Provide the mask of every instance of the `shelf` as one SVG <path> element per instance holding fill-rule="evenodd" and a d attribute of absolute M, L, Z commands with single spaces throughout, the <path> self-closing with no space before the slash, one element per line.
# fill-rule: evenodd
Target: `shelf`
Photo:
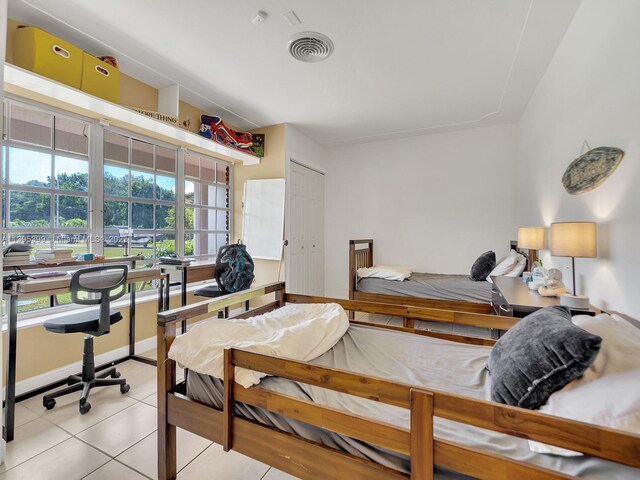
<path fill-rule="evenodd" d="M 115 126 L 200 153 L 216 156 L 234 162 L 241 162 L 246 165 L 255 165 L 260 163 L 260 158 L 219 144 L 193 133 L 153 119 L 123 107 L 107 101 L 9 64 L 5 64 L 4 70 L 5 92 L 36 101 L 54 107 L 82 115 Z"/>

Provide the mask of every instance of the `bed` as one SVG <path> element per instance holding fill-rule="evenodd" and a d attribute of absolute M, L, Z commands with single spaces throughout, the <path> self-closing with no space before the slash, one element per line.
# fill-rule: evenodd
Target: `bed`
<path fill-rule="evenodd" d="M 357 274 L 357 269 L 370 267 L 374 266 L 373 253 L 373 239 L 349 240 L 349 299 L 372 302 L 398 304 L 403 305 L 409 302 L 413 305 L 429 308 L 445 309 L 481 313 L 492 313 L 491 305 L 492 287 L 490 283 L 485 281 L 477 282 L 469 279 L 467 275 L 455 275 L 424 273 L 413 273 L 410 278 L 405 281 L 391 281 L 378 278 L 363 278 L 358 281 Z"/>
<path fill-rule="evenodd" d="M 359 278 L 357 274 L 358 269 L 372 267 L 374 263 L 373 258 L 373 239 L 349 240 L 349 299 L 373 302 L 399 304 L 403 305 L 408 303 L 422 307 L 481 313 L 492 313 L 492 284 L 487 281 L 475 281 L 470 279 L 468 275 L 456 274 L 441 274 L 413 272 L 406 281 L 396 281 L 379 278 Z M 528 259 L 528 254 L 523 253 L 518 247 L 516 241 L 510 241 L 510 249 L 522 254 Z M 406 317 L 403 321 L 405 327 L 412 327 L 414 322 Z"/>
<path fill-rule="evenodd" d="M 640 437 L 487 401 L 482 366 L 495 340 L 469 337 L 353 322 L 346 335 L 327 353 L 307 363 L 231 348 L 224 351 L 224 374 L 221 380 L 190 371 L 186 381 L 176 385 L 176 363 L 167 356 L 176 334 L 176 324 L 258 296 L 275 294 L 275 300 L 237 317 L 244 318 L 276 310 L 286 303 L 337 303 L 347 310 L 387 314 L 508 330 L 519 320 L 508 317 L 348 300 L 327 299 L 286 294 L 284 282 L 271 285 L 158 314 L 158 474 L 163 480 L 176 478 L 176 427 L 182 428 L 301 478 L 415 478 L 568 478 L 574 475 L 612 479 L 637 478 L 640 472 Z M 523 439 L 531 439 L 586 453 L 589 457 L 566 459 L 529 453 Z M 235 383 L 235 366 L 271 374 L 257 386 L 245 388 Z M 349 369 L 345 371 L 345 352 L 362 352 L 361 356 L 350 357 Z M 450 368 L 452 358 L 456 364 L 467 365 L 466 373 Z M 371 357 L 371 347 L 380 349 Z"/>

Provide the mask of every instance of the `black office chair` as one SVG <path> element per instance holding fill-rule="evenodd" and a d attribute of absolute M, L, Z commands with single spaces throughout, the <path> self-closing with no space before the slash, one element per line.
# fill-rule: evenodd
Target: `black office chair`
<path fill-rule="evenodd" d="M 196 290 L 192 293 L 196 296 L 201 296 L 209 298 L 215 298 L 226 295 L 230 293 L 220 288 L 216 283 L 215 285 L 208 285 Z M 229 308 L 225 306 L 223 312 L 218 312 L 218 317 L 219 319 L 222 313 L 222 318 L 228 318 L 229 314 Z M 215 265 L 213 268 L 215 269 Z"/>
<path fill-rule="evenodd" d="M 86 268 L 75 272 L 71 279 L 70 289 L 72 302 L 82 305 L 100 305 L 99 309 L 93 309 L 85 312 L 71 313 L 62 317 L 45 321 L 44 326 L 47 331 L 55 333 L 85 333 L 82 369 L 82 376 L 73 375 L 68 378 L 69 386 L 43 397 L 43 405 L 48 411 L 56 406 L 56 398 L 77 391 L 82 391 L 79 403 L 79 410 L 82 415 L 86 413 L 92 408 L 87 399 L 92 388 L 119 384 L 121 394 L 127 393 L 130 387 L 115 368 L 110 368 L 96 376 L 94 360 L 93 337 L 109 334 L 110 326 L 121 320 L 122 316 L 119 311 L 110 309 L 110 302 L 123 296 L 126 290 L 128 269 L 127 265 L 113 265 Z"/>

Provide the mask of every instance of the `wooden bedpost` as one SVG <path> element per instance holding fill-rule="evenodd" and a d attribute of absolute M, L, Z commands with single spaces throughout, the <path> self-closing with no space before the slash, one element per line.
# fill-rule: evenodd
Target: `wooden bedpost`
<path fill-rule="evenodd" d="M 233 391 L 235 380 L 235 374 L 233 362 L 233 350 L 227 347 L 224 351 L 224 371 L 223 378 L 224 382 L 223 403 L 223 447 L 224 451 L 229 451 L 232 447 L 232 426 L 234 407 L 234 400 Z"/>
<path fill-rule="evenodd" d="M 282 288 L 275 291 L 275 300 L 277 304 L 277 308 L 281 308 L 281 307 L 285 306 L 286 300 L 286 294 L 284 285 L 284 283 Z"/>
<path fill-rule="evenodd" d="M 358 268 L 369 267 L 373 266 L 373 239 L 367 239 L 365 240 L 349 240 L 349 300 L 355 300 L 355 296 L 357 280 L 357 272 Z M 367 248 L 356 249 L 356 245 L 360 244 L 367 244 Z M 354 311 L 349 311 L 349 319 L 353 320 L 355 316 Z"/>
<path fill-rule="evenodd" d="M 169 348 L 176 336 L 176 323 L 157 325 L 157 396 L 158 430 L 157 434 L 158 448 L 158 479 L 163 480 L 175 480 L 177 475 L 176 446 L 176 427 L 168 423 L 168 393 L 176 386 L 176 363 L 168 358 Z"/>
<path fill-rule="evenodd" d="M 411 472 L 410 476 L 411 480 L 433 480 L 434 476 L 434 449 L 433 426 L 433 394 L 429 392 L 414 389 L 410 389 L 410 450 Z"/>
<path fill-rule="evenodd" d="M 349 243 L 349 280 L 349 299 L 353 301 L 354 297 L 356 279 L 355 254 L 355 244 L 353 240 L 350 240 Z M 354 320 L 355 316 L 353 311 L 349 311 L 348 314 L 350 320 Z"/>

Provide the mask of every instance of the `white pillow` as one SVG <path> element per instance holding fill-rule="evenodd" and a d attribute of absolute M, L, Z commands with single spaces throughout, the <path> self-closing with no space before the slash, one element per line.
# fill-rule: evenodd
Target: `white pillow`
<path fill-rule="evenodd" d="M 516 262 L 512 269 L 503 276 L 509 277 L 517 277 L 521 275 L 526 265 L 527 259 L 523 254 L 517 253 L 516 258 Z"/>
<path fill-rule="evenodd" d="M 358 268 L 357 273 L 359 278 L 364 278 L 369 277 L 380 278 L 390 280 L 403 281 L 411 275 L 412 271 L 409 267 L 405 266 L 389 265 L 377 265 L 377 266 L 366 268 Z"/>
<path fill-rule="evenodd" d="M 517 262 L 517 252 L 512 249 L 507 256 L 502 259 L 491 272 L 488 276 L 500 276 L 504 275 L 508 273 L 513 269 Z"/>
<path fill-rule="evenodd" d="M 546 404 L 540 408 L 541 412 L 561 417 L 640 434 L 640 330 L 622 318 L 601 314 L 594 317 L 584 315 L 573 317 L 572 322 L 591 333 L 602 337 L 601 349 L 594 362 L 586 371 L 582 377 L 570 383 L 560 390 L 552 394 Z M 535 452 L 569 456 L 582 455 L 579 453 L 529 440 L 530 449 Z"/>

